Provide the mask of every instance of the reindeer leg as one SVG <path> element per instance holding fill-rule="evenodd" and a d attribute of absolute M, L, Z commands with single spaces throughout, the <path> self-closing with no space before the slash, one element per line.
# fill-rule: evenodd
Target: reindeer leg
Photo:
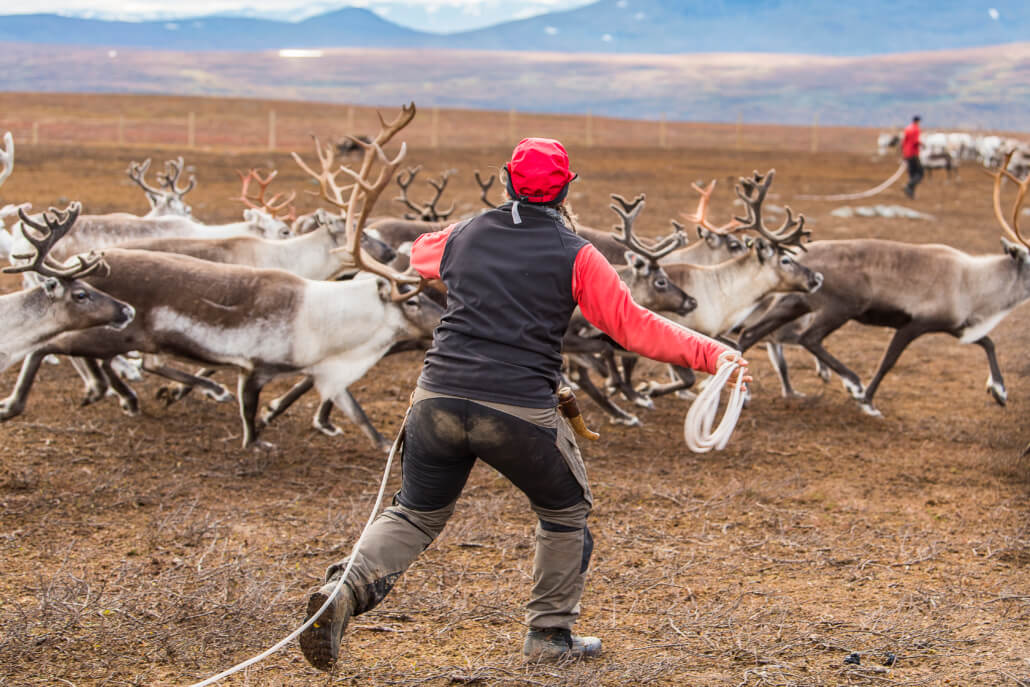
<path fill-rule="evenodd" d="M 247 448 L 256 442 L 259 430 L 256 424 L 256 417 L 259 406 L 259 395 L 263 386 L 276 376 L 274 372 L 259 368 L 249 372 L 241 371 L 238 378 L 238 395 L 240 413 L 243 424 L 242 448 Z M 268 448 L 272 446 L 262 442 L 260 448 Z"/>
<path fill-rule="evenodd" d="M 202 368 L 194 375 L 168 365 L 162 364 L 154 364 L 145 360 L 143 369 L 151 373 L 177 382 L 184 391 L 177 395 L 177 390 L 166 386 L 159 389 L 157 397 L 164 400 L 166 406 L 184 397 L 195 387 L 200 388 L 204 394 L 218 402 L 227 402 L 233 399 L 231 392 L 222 385 L 212 380 L 207 378 L 217 370 L 209 368 Z"/>
<path fill-rule="evenodd" d="M 805 395 L 793 389 L 789 377 L 789 371 L 787 363 L 783 354 L 783 347 L 781 343 L 775 342 L 767 342 L 766 347 L 768 356 L 778 374 L 781 385 L 781 394 L 783 398 L 804 398 Z"/>
<path fill-rule="evenodd" d="M 392 442 L 388 440 L 378 432 L 353 396 L 347 390 L 334 397 L 332 403 L 338 407 L 352 422 L 358 426 L 378 449 L 384 452 L 388 452 L 392 446 Z"/>
<path fill-rule="evenodd" d="M 1007 392 L 1004 385 L 1004 381 L 997 361 L 994 343 L 988 336 L 985 336 L 974 342 L 984 350 L 987 356 L 990 372 L 987 381 L 987 390 L 998 404 L 1002 406 L 1006 406 L 1007 396 Z"/>
<path fill-rule="evenodd" d="M 881 381 L 894 365 L 906 347 L 915 339 L 931 329 L 923 323 L 911 322 L 898 329 L 892 339 L 876 373 L 866 388 L 864 395 L 860 401 L 863 412 L 873 416 L 879 416 L 882 414 L 872 404 L 873 397 Z"/>
<path fill-rule="evenodd" d="M 624 411 L 616 405 L 605 395 L 600 392 L 590 379 L 588 370 L 579 362 L 570 359 L 570 367 L 571 375 L 585 393 L 603 410 L 610 415 L 610 422 L 632 426 L 637 426 L 641 424 L 638 418 Z"/>
<path fill-rule="evenodd" d="M 328 436 L 336 436 L 342 434 L 342 431 L 331 422 L 331 413 L 334 407 L 333 401 L 329 400 L 322 400 L 317 409 L 312 421 L 313 427 L 322 433 Z M 349 394 L 350 392 L 343 392 Z"/>
<path fill-rule="evenodd" d="M 272 400 L 265 408 L 260 419 L 262 427 L 269 424 L 283 413 L 295 402 L 314 387 L 314 379 L 310 376 L 306 376 L 301 381 L 296 384 L 284 395 Z"/>
<path fill-rule="evenodd" d="M 696 377 L 693 370 L 675 365 L 670 365 L 669 368 L 675 381 L 663 384 L 659 384 L 654 382 L 649 382 L 648 393 L 653 398 L 688 389 L 695 383 Z"/>
<path fill-rule="evenodd" d="M 101 400 L 106 396 L 109 386 L 108 380 L 101 370 L 100 366 L 96 360 L 91 358 L 71 357 L 70 361 L 73 367 L 83 380 L 86 388 L 85 393 L 80 405 L 85 407 Z"/>
<path fill-rule="evenodd" d="M 811 312 L 811 307 L 807 299 L 801 294 L 787 294 L 777 300 L 761 318 L 757 323 L 742 330 L 737 343 L 738 350 L 745 352 L 756 343 L 781 327 L 791 322 L 801 316 Z"/>
<path fill-rule="evenodd" d="M 121 378 L 114 370 L 111 364 L 111 359 L 104 359 L 101 363 L 101 368 L 107 379 L 113 392 L 119 397 L 119 404 L 124 412 L 130 416 L 136 416 L 140 413 L 138 397 L 136 393 Z"/>
<path fill-rule="evenodd" d="M 25 358 L 14 389 L 11 394 L 0 402 L 0 421 L 5 421 L 21 414 L 24 410 L 27 398 L 41 363 L 51 351 L 44 349 L 37 349 Z"/>

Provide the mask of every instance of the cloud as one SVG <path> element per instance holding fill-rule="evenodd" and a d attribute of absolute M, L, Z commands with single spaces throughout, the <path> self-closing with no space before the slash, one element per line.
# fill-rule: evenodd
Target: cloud
<path fill-rule="evenodd" d="M 992 7 L 988 9 L 988 13 L 991 19 L 995 21 L 999 21 L 1000 14 L 997 9 Z"/>

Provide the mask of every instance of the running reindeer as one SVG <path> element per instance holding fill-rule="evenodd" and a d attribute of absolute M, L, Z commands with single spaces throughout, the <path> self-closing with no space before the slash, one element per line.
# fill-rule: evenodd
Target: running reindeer
<path fill-rule="evenodd" d="M 946 245 L 916 245 L 873 239 L 820 241 L 809 244 L 803 263 L 826 274 L 825 286 L 814 294 L 791 294 L 781 297 L 755 322 L 740 332 L 739 348 L 743 351 L 772 333 L 774 341 L 797 342 L 842 378 L 845 387 L 868 415 L 880 416 L 872 401 L 881 382 L 911 341 L 927 333 L 947 333 L 965 343 L 975 343 L 985 351 L 990 369 L 986 389 L 1001 406 L 1008 396 L 989 334 L 1013 309 L 1030 298 L 1030 245 L 1019 229 L 1020 212 L 1030 186 L 1030 180 L 1019 181 L 1007 169 L 1007 158 L 1001 168 L 993 172 L 993 209 L 1002 230 L 1003 255 L 972 256 Z M 890 327 L 896 331 L 869 386 L 863 387 L 858 376 L 823 347 L 823 340 L 851 319 L 862 324 Z M 1001 182 L 1007 176 L 1019 187 L 1009 223 L 1001 207 Z M 778 339 L 780 328 L 790 324 L 785 334 Z M 795 319 L 806 318 L 800 327 L 794 327 Z"/>
<path fill-rule="evenodd" d="M 321 395 L 347 410 L 346 388 L 360 377 L 398 341 L 429 336 L 443 311 L 419 292 L 420 278 L 394 273 L 360 249 L 362 228 L 375 202 L 390 181 L 406 151 L 404 144 L 395 159 L 389 159 L 381 147 L 415 116 L 412 104 L 391 124 L 383 123 L 383 130 L 366 148 L 360 171 L 345 170 L 354 180 L 348 202 L 347 225 L 348 247 L 357 263 L 377 276 L 342 282 L 309 281 L 279 270 L 263 270 L 213 263 L 183 256 L 113 248 L 104 255 L 112 268 L 110 276 L 90 276 L 91 283 L 132 300 L 138 315 L 117 337 L 98 329 L 57 336 L 27 356 L 14 392 L 0 404 L 0 420 L 20 415 L 41 359 L 48 354 L 63 354 L 110 361 L 113 356 L 133 350 L 154 354 L 172 354 L 210 365 L 230 365 L 239 368 L 238 398 L 243 426 L 243 446 L 253 445 L 257 437 L 256 416 L 260 391 L 267 382 L 283 374 L 310 374 Z M 114 389 L 132 410 L 138 403 L 134 393 L 111 376 Z M 372 182 L 372 170 L 377 159 L 383 164 L 378 175 Z"/>

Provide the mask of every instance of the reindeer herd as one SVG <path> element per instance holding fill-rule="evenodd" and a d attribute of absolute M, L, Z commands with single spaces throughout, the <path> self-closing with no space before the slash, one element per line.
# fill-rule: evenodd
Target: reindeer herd
<path fill-rule="evenodd" d="M 949 175 L 964 162 L 978 163 L 989 169 L 1000 167 L 1004 160 L 1006 170 L 1021 178 L 1030 174 L 1030 143 L 1019 139 L 994 135 L 975 135 L 963 132 L 929 132 L 921 135 L 920 161 L 927 170 L 946 169 Z M 891 149 L 900 148 L 902 137 L 901 133 L 880 133 L 877 139 L 877 151 L 880 156 L 886 155 Z"/>
<path fill-rule="evenodd" d="M 10 231 L 0 229 L 0 248 L 11 263 L 4 271 L 22 274 L 24 290 L 0 297 L 0 370 L 22 362 L 13 391 L 0 402 L 0 422 L 22 415 L 40 365 L 50 356 L 68 357 L 85 383 L 84 405 L 115 395 L 127 415 L 139 413 L 139 400 L 131 385 L 145 373 L 169 380 L 158 394 L 168 404 L 197 389 L 216 402 L 238 402 L 244 447 L 260 445 L 259 432 L 312 388 L 322 398 L 312 424 L 327 435 L 341 432 L 329 418 L 336 407 L 380 449 L 389 447 L 348 389 L 387 354 L 427 345 L 444 311 L 446 294 L 408 269 L 406 248 L 418 235 L 445 227 L 455 209 L 437 209 L 453 169 L 432 182 L 431 200 L 419 204 L 407 195 L 420 167 L 398 171 L 407 151 L 403 142 L 392 157 L 385 148 L 416 115 L 412 103 L 371 137 L 349 138 L 362 155 L 352 167 L 338 161 L 339 146 L 316 143 L 317 166 L 295 153 L 294 159 L 316 182 L 329 207 L 296 217 L 294 193 L 268 195 L 276 173 L 241 172 L 243 221 L 212 226 L 194 219 L 184 197 L 197 185 L 181 158 L 169 161 L 154 186 L 146 181 L 150 161 L 130 164 L 128 175 L 144 191 L 152 209 L 146 214 L 85 215 L 78 203 L 34 215 L 26 203 L 0 207 L 0 222 L 11 218 Z M 928 332 L 945 332 L 984 349 L 989 365 L 988 391 L 1002 406 L 1008 398 L 989 332 L 1014 308 L 1030 298 L 1030 245 L 1018 226 L 1030 182 L 1011 171 L 1012 152 L 995 165 L 993 211 L 1004 233 L 1000 255 L 973 256 L 950 247 L 867 239 L 812 241 L 803 216 L 789 210 L 779 227 L 768 227 L 763 210 L 774 172 L 741 178 L 735 191 L 746 213 L 719 225 L 708 218 L 714 185 L 695 185 L 697 208 L 682 218 L 694 226 L 700 240 L 689 245 L 685 226 L 675 221 L 667 237 L 643 241 L 633 230 L 646 196 L 629 201 L 613 193 L 611 208 L 620 220 L 614 232 L 576 227 L 613 263 L 637 302 L 703 334 L 729 341 L 743 350 L 765 342 L 786 396 L 797 395 L 790 382 L 782 347 L 799 346 L 814 356 L 825 380 L 835 373 L 866 414 L 880 414 L 872 402 L 877 389 L 909 342 Z M 686 391 L 696 382 L 690 369 L 671 369 L 669 383 L 631 381 L 636 359 L 577 315 L 565 336 L 566 375 L 616 422 L 635 426 L 641 420 L 615 402 L 617 397 L 647 408 L 663 394 Z M 824 347 L 824 340 L 849 320 L 896 330 L 876 373 L 867 384 Z M 377 217 L 372 214 L 378 199 L 396 179 L 405 217 Z M 293 388 L 261 409 L 260 392 L 271 381 L 284 375 L 299 378 Z M 14 172 L 14 142 L 8 133 L 0 153 L 0 186 Z M 1016 200 L 1006 215 L 1000 191 L 1005 179 L 1017 184 Z M 220 369 L 236 370 L 237 384 L 233 392 L 212 377 Z M 486 206 L 494 177 L 484 180 L 475 173 Z"/>

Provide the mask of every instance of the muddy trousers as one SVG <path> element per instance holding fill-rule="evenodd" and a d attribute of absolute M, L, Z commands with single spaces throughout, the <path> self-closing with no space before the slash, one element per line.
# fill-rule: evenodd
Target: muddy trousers
<path fill-rule="evenodd" d="M 355 615 L 372 609 L 387 595 L 398 578 L 441 532 L 450 516 L 477 457 L 492 466 L 525 493 L 538 517 L 532 591 L 525 618 L 529 627 L 570 629 L 579 615 L 585 575 L 594 544 L 586 524 L 592 502 L 581 457 L 570 429 L 555 413 L 555 427 L 541 426 L 494 408 L 454 397 L 436 396 L 415 402 L 407 421 L 403 458 L 402 486 L 390 506 L 373 521 L 346 582 L 355 597 Z M 346 559 L 329 567 L 326 578 L 347 565 Z"/>

